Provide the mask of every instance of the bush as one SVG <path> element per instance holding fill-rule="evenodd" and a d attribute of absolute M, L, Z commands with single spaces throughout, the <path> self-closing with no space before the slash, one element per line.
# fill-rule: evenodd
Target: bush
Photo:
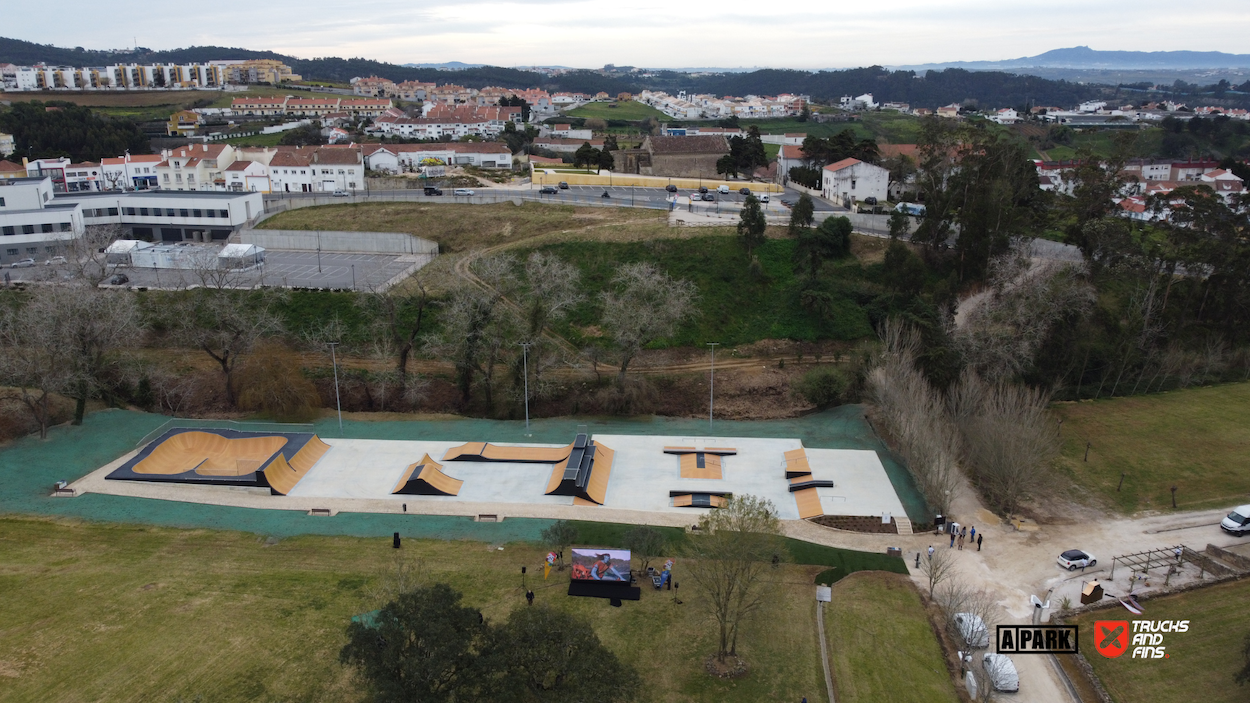
<path fill-rule="evenodd" d="M 278 341 L 270 341 L 261 345 L 247 360 L 237 378 L 240 390 L 238 403 L 240 408 L 251 411 L 259 411 L 275 420 L 285 422 L 307 422 L 314 418 L 320 405 L 320 397 L 313 383 L 301 373 L 298 357 Z"/>
<path fill-rule="evenodd" d="M 827 407 L 840 404 L 844 401 L 844 396 L 850 384 L 847 378 L 847 374 L 840 368 L 828 366 L 822 366 L 807 372 L 799 381 L 796 386 L 798 393 L 807 401 L 819 407 Z"/>

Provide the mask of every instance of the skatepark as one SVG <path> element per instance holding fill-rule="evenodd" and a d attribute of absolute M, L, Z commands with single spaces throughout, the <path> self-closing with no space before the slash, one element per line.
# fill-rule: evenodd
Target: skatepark
<path fill-rule="evenodd" d="M 317 434 L 294 432 L 248 432 L 218 429 L 172 429 L 75 483 L 77 491 L 286 510 L 325 510 L 331 512 L 402 512 L 441 515 L 575 516 L 593 520 L 599 510 L 619 520 L 626 511 L 638 522 L 690 524 L 737 493 L 771 499 L 782 520 L 808 520 L 845 529 L 871 524 L 866 531 L 911 534 L 911 522 L 876 451 L 861 449 L 809 449 L 795 438 L 707 437 L 576 433 L 568 444 L 364 439 L 321 439 Z"/>

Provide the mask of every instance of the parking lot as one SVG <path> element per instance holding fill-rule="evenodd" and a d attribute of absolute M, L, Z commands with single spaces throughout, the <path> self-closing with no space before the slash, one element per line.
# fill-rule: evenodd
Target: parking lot
<path fill-rule="evenodd" d="M 238 287 L 272 286 L 283 287 L 367 290 L 382 286 L 405 271 L 423 266 L 434 259 L 429 255 L 384 255 L 267 250 L 265 265 L 257 269 L 231 272 L 119 267 L 115 272 L 129 277 L 128 286 L 167 289 L 189 288 L 193 286 Z M 31 268 L 5 269 L 6 281 L 17 282 L 57 280 L 69 275 L 64 266 L 40 266 Z"/>

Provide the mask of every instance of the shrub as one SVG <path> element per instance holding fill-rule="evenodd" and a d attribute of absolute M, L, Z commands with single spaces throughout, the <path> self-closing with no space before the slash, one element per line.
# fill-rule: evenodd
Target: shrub
<path fill-rule="evenodd" d="M 261 412 L 275 420 L 285 422 L 307 422 L 314 418 L 320 405 L 320 397 L 314 385 L 301 371 L 298 359 L 287 347 L 276 341 L 268 341 L 258 347 L 248 359 L 238 377 L 239 391 L 239 407 L 245 410 Z"/>
<path fill-rule="evenodd" d="M 840 368 L 828 366 L 822 366 L 807 372 L 800 380 L 797 385 L 797 391 L 807 401 L 819 407 L 827 407 L 840 404 L 849 385 L 846 373 Z"/>

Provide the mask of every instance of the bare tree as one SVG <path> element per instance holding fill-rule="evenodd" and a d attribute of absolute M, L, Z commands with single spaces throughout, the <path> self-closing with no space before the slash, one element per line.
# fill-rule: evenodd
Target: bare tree
<path fill-rule="evenodd" d="M 386 354 L 394 360 L 396 373 L 401 387 L 406 390 L 409 378 L 408 367 L 411 356 L 421 336 L 429 305 L 429 296 L 421 276 L 416 276 L 409 280 L 405 286 L 393 288 L 385 291 L 374 285 L 357 297 L 358 305 L 373 316 L 374 339 L 381 341 Z"/>
<path fill-rule="evenodd" d="M 67 322 L 63 309 L 45 295 L 55 289 L 38 287 L 31 292 L 32 297 L 19 307 L 6 307 L 0 319 L 0 374 L 7 389 L 4 397 L 21 403 L 38 424 L 41 438 L 46 438 L 53 412 L 52 395 L 66 393 L 77 382 L 69 351 L 60 337 L 60 325 Z"/>
<path fill-rule="evenodd" d="M 519 322 L 513 309 L 504 304 L 498 288 L 483 290 L 469 285 L 453 290 L 440 315 L 442 330 L 440 335 L 427 338 L 426 349 L 435 355 L 449 360 L 455 365 L 458 385 L 463 402 L 469 402 L 475 385 L 483 388 L 487 405 L 493 407 L 496 366 L 509 360 L 517 352 L 513 343 L 519 339 Z"/>
<path fill-rule="evenodd" d="M 102 389 L 105 372 L 115 366 L 118 352 L 137 345 L 143 332 L 141 320 L 133 294 L 128 291 L 102 291 L 97 288 L 71 284 L 63 286 L 56 286 L 40 292 L 39 298 L 62 309 L 62 322 L 58 324 L 59 336 L 68 353 L 75 381 L 68 395 L 76 400 L 73 424 L 82 424 L 87 400 Z"/>
<path fill-rule="evenodd" d="M 523 329 L 526 340 L 532 343 L 529 353 L 529 362 L 533 379 L 531 395 L 541 397 L 544 393 L 542 375 L 545 370 L 555 364 L 558 357 L 555 345 L 543 335 L 551 323 L 564 318 L 570 310 L 586 298 L 581 290 L 580 270 L 552 254 L 534 252 L 525 261 L 525 284 L 520 294 L 523 320 Z"/>
<path fill-rule="evenodd" d="M 651 559 L 661 556 L 666 548 L 667 543 L 662 533 L 654 527 L 643 525 L 639 525 L 626 532 L 623 538 L 624 545 L 631 551 L 632 555 L 640 560 L 642 572 L 647 570 Z"/>
<path fill-rule="evenodd" d="M 717 623 L 719 630 L 717 657 L 723 663 L 728 656 L 735 656 L 740 627 L 746 618 L 762 604 L 763 596 L 759 585 L 772 559 L 781 553 L 780 529 L 776 509 L 769 500 L 746 494 L 732 497 L 723 508 L 710 511 L 699 522 L 699 534 L 690 536 L 687 553 L 692 560 L 687 568 L 692 578 L 704 594 L 706 606 Z"/>
<path fill-rule="evenodd" d="M 1049 463 L 1059 451 L 1058 423 L 1048 413 L 1049 393 L 1024 386 L 1004 383 L 991 384 L 984 381 L 971 369 L 966 369 L 948 397 L 950 414 L 959 430 L 962 455 L 973 479 L 991 508 L 1003 514 L 1011 514 L 1047 479 Z"/>
<path fill-rule="evenodd" d="M 275 294 L 265 291 L 243 293 L 210 289 L 201 289 L 186 292 L 167 311 L 174 316 L 171 325 L 184 342 L 205 352 L 217 363 L 221 371 L 227 402 L 232 408 L 237 403 L 234 374 L 240 359 L 249 353 L 260 340 L 279 333 L 282 328 L 281 320 L 273 309 Z"/>
<path fill-rule="evenodd" d="M 920 560 L 920 572 L 925 575 L 928 585 L 928 589 L 931 596 L 935 596 L 937 587 L 943 584 L 947 579 L 953 575 L 955 568 L 955 551 L 948 549 L 935 549 L 932 554 L 922 554 Z"/>
<path fill-rule="evenodd" d="M 83 235 L 65 241 L 65 251 L 66 263 L 71 277 L 94 287 L 109 279 L 122 264 L 117 261 L 109 261 L 105 250 L 116 241 L 124 238 L 125 232 L 119 225 L 86 225 Z"/>
<path fill-rule="evenodd" d="M 654 341 L 674 334 L 681 322 L 693 317 L 698 294 L 694 284 L 685 280 L 674 279 L 650 263 L 642 262 L 623 265 L 612 281 L 612 289 L 601 294 L 604 311 L 602 321 L 611 331 L 613 339 L 621 354 L 618 385 L 623 386 L 628 365 L 643 347 Z"/>
<path fill-rule="evenodd" d="M 976 700 L 987 703 L 995 698 L 995 692 L 990 674 L 983 665 L 983 654 L 994 640 L 1000 610 L 993 596 L 983 589 L 977 589 L 955 581 L 951 581 L 938 588 L 934 600 L 942 611 L 946 630 L 952 641 L 958 643 L 961 659 L 961 669 L 972 674 L 976 687 Z"/>

